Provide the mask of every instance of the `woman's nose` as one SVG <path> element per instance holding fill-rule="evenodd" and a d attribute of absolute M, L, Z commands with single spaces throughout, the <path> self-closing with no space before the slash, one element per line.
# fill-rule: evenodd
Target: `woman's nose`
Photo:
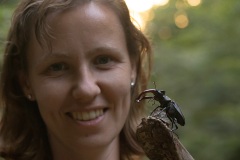
<path fill-rule="evenodd" d="M 88 102 L 92 100 L 100 93 L 100 89 L 97 83 L 97 77 L 96 77 L 87 69 L 83 70 L 82 69 L 81 73 L 76 75 L 74 81 L 75 81 L 73 89 L 72 94 L 74 98 L 79 100 L 79 101 L 87 103 Z"/>

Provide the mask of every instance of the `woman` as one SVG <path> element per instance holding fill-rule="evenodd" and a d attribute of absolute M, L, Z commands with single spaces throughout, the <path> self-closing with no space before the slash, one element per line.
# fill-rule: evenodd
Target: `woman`
<path fill-rule="evenodd" d="M 151 49 L 148 41 L 142 33 L 131 22 L 128 9 L 124 1 L 118 0 L 22 0 L 14 14 L 11 28 L 8 37 L 8 42 L 5 51 L 1 80 L 1 100 L 3 108 L 0 133 L 0 151 L 2 158 L 14 160 L 81 160 L 108 160 L 141 159 L 144 153 L 136 141 L 135 136 L 136 127 L 144 113 L 143 106 L 136 106 L 134 100 L 141 90 L 146 88 L 150 67 L 146 66 L 143 62 L 150 64 Z"/>

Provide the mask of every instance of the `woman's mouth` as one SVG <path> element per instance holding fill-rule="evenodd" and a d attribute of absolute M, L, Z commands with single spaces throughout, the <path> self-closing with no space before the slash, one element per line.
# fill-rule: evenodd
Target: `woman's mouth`
<path fill-rule="evenodd" d="M 74 119 L 74 120 L 83 121 L 88 121 L 93 120 L 103 115 L 106 110 L 107 109 L 97 109 L 88 111 L 80 112 L 73 112 L 69 113 L 70 117 Z"/>

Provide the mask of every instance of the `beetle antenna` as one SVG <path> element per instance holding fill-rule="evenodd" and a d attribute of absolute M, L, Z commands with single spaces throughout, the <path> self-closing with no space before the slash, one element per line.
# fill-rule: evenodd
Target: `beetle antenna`
<path fill-rule="evenodd" d="M 156 90 L 156 84 L 154 80 L 153 83 Z"/>
<path fill-rule="evenodd" d="M 154 100 L 152 106 L 155 105 L 155 101 Z"/>

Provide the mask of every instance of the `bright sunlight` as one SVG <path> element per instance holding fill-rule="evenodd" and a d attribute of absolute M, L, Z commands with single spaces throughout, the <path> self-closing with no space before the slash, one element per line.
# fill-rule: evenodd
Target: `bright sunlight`
<path fill-rule="evenodd" d="M 151 14 L 150 9 L 154 7 L 163 6 L 167 5 L 169 2 L 169 0 L 125 0 L 130 10 L 131 15 L 136 22 L 135 24 L 143 30 L 144 30 L 146 22 L 151 20 L 153 18 L 153 14 Z M 176 26 L 183 29 L 187 27 L 189 23 L 189 20 L 187 14 L 183 13 L 176 13 L 175 17 L 174 18 Z M 202 0 L 186 0 L 181 2 L 183 3 L 181 4 L 188 4 L 188 5 L 193 7 L 197 6 L 201 4 Z"/>
<path fill-rule="evenodd" d="M 145 22 L 150 18 L 150 16 L 147 11 L 151 9 L 152 7 L 157 6 L 163 6 L 167 4 L 168 4 L 169 0 L 125 0 L 130 10 L 131 14 L 134 19 L 143 30 L 145 26 Z M 143 15 L 144 12 L 144 17 Z"/>
<path fill-rule="evenodd" d="M 150 9 L 154 6 L 161 6 L 165 5 L 170 1 L 168 0 L 125 0 L 127 4 L 131 11 L 132 10 L 136 12 L 142 12 L 146 11 Z"/>

